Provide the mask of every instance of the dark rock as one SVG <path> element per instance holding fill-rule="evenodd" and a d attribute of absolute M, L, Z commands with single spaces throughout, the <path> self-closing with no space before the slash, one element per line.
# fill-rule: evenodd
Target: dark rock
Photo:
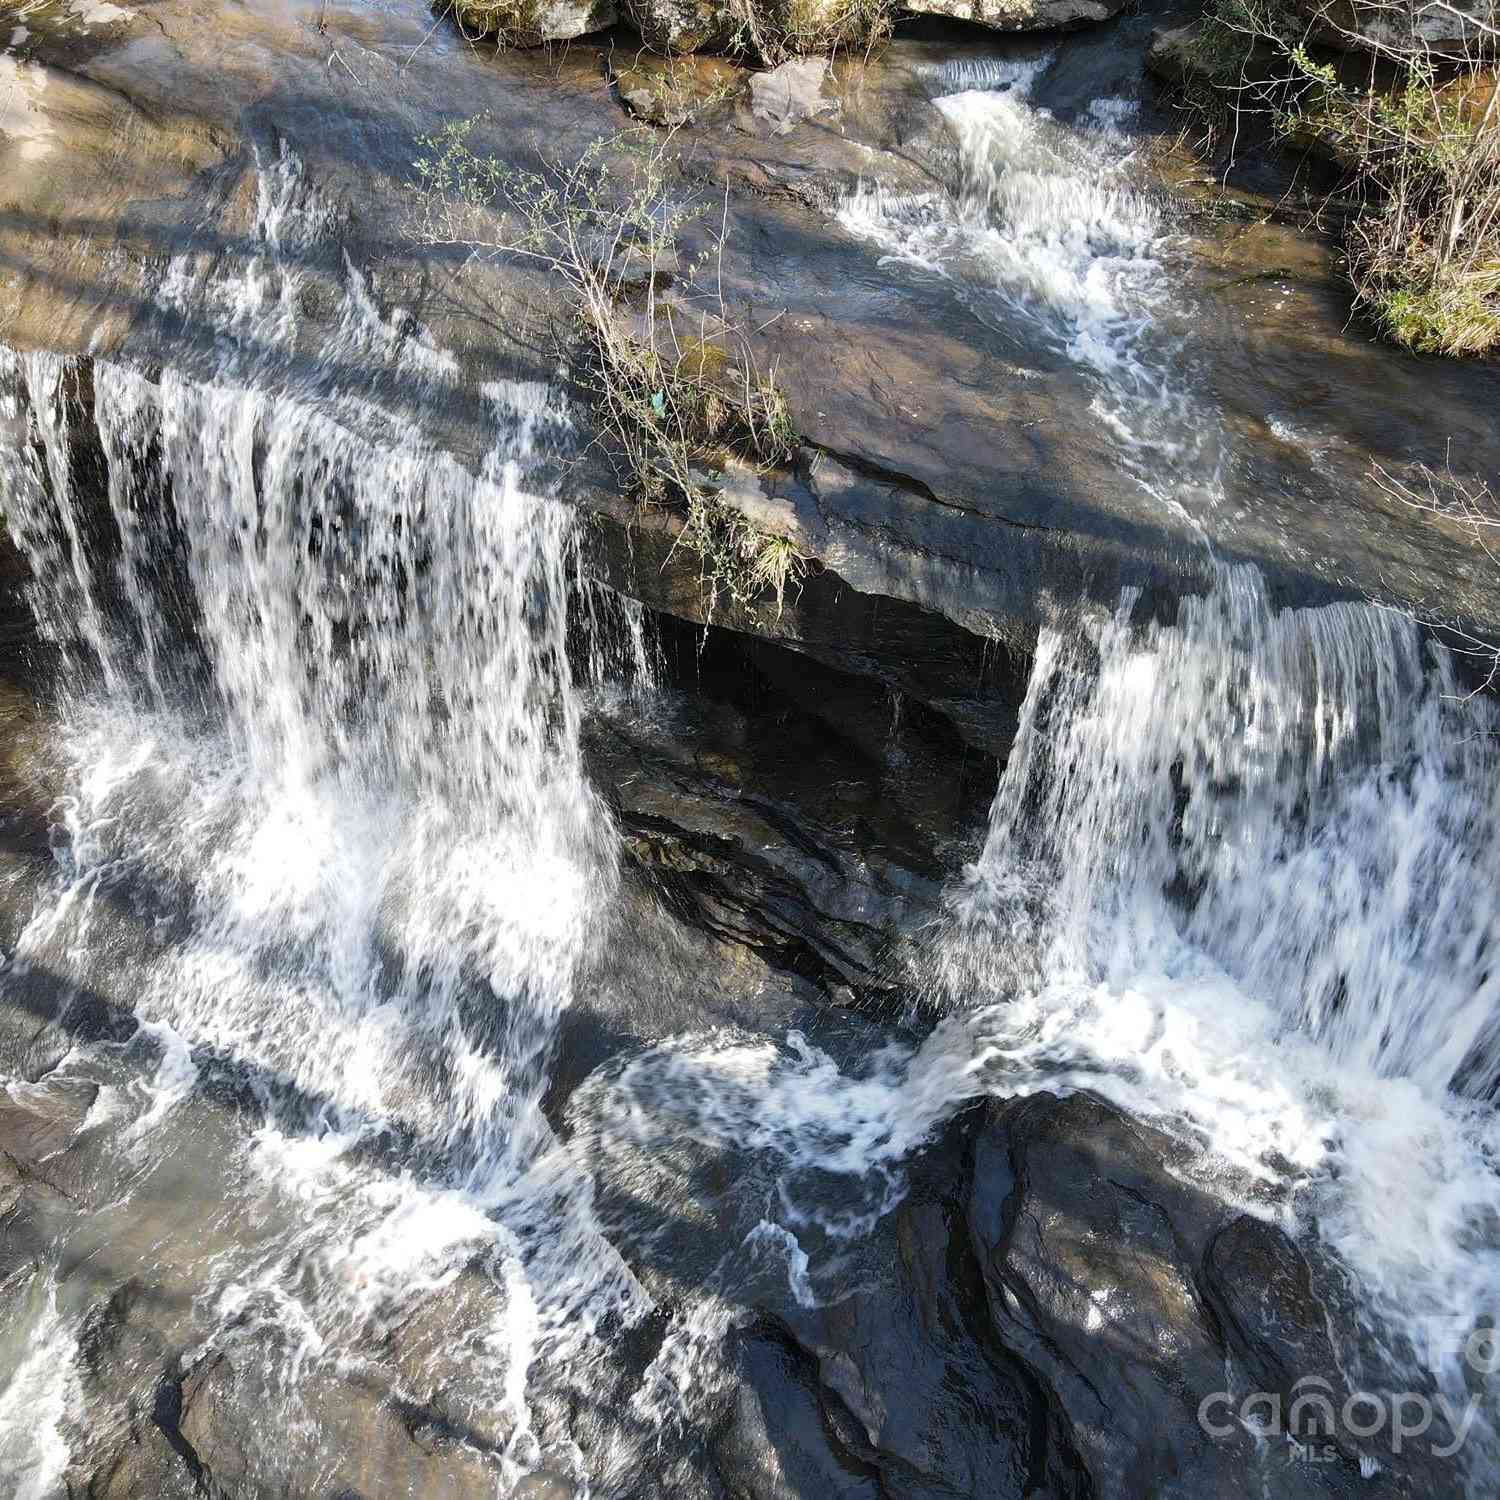
<path fill-rule="evenodd" d="M 1222 1328 L 1234 1341 L 1258 1389 L 1287 1391 L 1302 1374 L 1319 1373 L 1329 1363 L 1328 1309 L 1313 1289 L 1311 1268 L 1296 1246 L 1272 1225 L 1247 1216 L 1232 1220 L 1213 1237 L 1204 1266 L 1204 1285 Z"/>
<path fill-rule="evenodd" d="M 1176 86 L 1207 80 L 1211 73 L 1203 62 L 1199 48 L 1200 28 L 1196 21 L 1172 27 L 1160 27 L 1153 31 L 1145 60 L 1148 70 L 1164 82 Z"/>
<path fill-rule="evenodd" d="M 835 1431 L 826 1420 L 817 1386 L 816 1363 L 775 1330 L 761 1330 L 742 1338 L 739 1351 L 740 1380 L 729 1420 L 713 1446 L 716 1470 L 732 1500 L 801 1500 L 812 1494 L 832 1500 L 880 1500 L 879 1474 L 874 1465 L 840 1445 Z"/>
<path fill-rule="evenodd" d="M 900 989 L 907 949 L 938 915 L 945 873 L 969 853 L 993 785 L 994 762 L 964 748 L 941 719 L 852 677 L 817 667 L 786 651 L 727 632 L 688 633 L 663 622 L 662 640 L 669 671 L 683 688 L 643 715 L 599 717 L 588 729 L 590 774 L 610 798 L 634 863 L 657 881 L 677 913 L 718 937 L 748 945 L 772 963 L 832 992 L 849 988 L 866 997 Z"/>
<path fill-rule="evenodd" d="M 719 1450 L 727 1479 L 750 1472 L 770 1476 L 764 1492 L 740 1480 L 746 1495 L 778 1496 L 786 1479 L 830 1483 L 828 1476 L 843 1473 L 833 1494 L 922 1497 L 1086 1496 L 1088 1488 L 1065 1429 L 1055 1422 L 1043 1389 L 1026 1368 L 986 1336 L 985 1287 L 964 1231 L 963 1195 L 968 1124 L 960 1120 L 914 1165 L 907 1197 L 863 1252 L 849 1258 L 843 1290 L 814 1307 L 785 1304 L 742 1350 L 742 1373 L 754 1396 Z M 767 1421 L 774 1452 L 768 1453 L 758 1422 Z"/>
<path fill-rule="evenodd" d="M 968 1228 L 985 1280 L 992 1335 L 1040 1379 L 1099 1497 L 1196 1496 L 1411 1495 L 1441 1493 L 1456 1477 L 1443 1461 L 1422 1453 L 1380 1454 L 1379 1472 L 1362 1479 L 1357 1444 L 1343 1443 L 1324 1462 L 1303 1461 L 1290 1441 L 1257 1442 L 1239 1421 L 1225 1416 L 1254 1391 L 1290 1392 L 1297 1379 L 1335 1377 L 1347 1392 L 1330 1339 L 1328 1305 L 1314 1290 L 1309 1265 L 1279 1229 L 1244 1217 L 1170 1171 L 1180 1151 L 1170 1139 L 1089 1095 L 1041 1095 L 992 1107 L 976 1141 Z M 1221 1391 L 1228 1395 L 1203 1418 L 1203 1402 Z"/>

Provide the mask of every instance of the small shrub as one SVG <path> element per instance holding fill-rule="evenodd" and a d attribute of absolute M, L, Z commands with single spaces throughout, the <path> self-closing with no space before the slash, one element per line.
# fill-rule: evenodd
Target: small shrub
<path fill-rule="evenodd" d="M 800 589 L 810 560 L 791 538 L 761 530 L 709 486 L 696 490 L 689 496 L 685 524 L 677 545 L 686 545 L 698 560 L 707 616 L 711 620 L 724 600 L 753 614 L 768 596 L 775 599 L 777 619 L 782 613 L 788 587 Z"/>
<path fill-rule="evenodd" d="M 693 291 L 698 264 L 677 264 L 679 233 L 698 215 L 669 189 L 667 138 L 634 131 L 594 143 L 575 164 L 525 172 L 476 154 L 468 143 L 475 122 L 467 120 L 421 142 L 429 153 L 417 163 L 419 189 L 408 232 L 423 244 L 464 246 L 469 252 L 530 259 L 556 276 L 566 290 L 569 314 L 564 351 L 595 416 L 599 436 L 625 487 L 640 503 L 672 507 L 684 518 L 679 540 L 699 555 L 709 615 L 724 596 L 749 609 L 758 597 L 774 596 L 780 614 L 787 586 L 801 579 L 807 560 L 788 539 L 763 534 L 723 499 L 714 476 L 733 463 L 760 472 L 789 461 L 797 442 L 783 397 L 770 374 L 759 370 L 748 340 L 727 315 L 720 293 Z"/>
<path fill-rule="evenodd" d="M 1281 0 L 1215 0 L 1191 46 L 1199 81 L 1187 88 L 1187 103 L 1203 112 L 1220 139 L 1248 112 L 1266 116 L 1282 139 L 1312 147 L 1344 170 L 1359 210 L 1346 231 L 1345 265 L 1358 304 L 1382 335 L 1417 352 L 1480 355 L 1500 350 L 1500 95 L 1494 67 L 1477 42 L 1461 57 L 1434 57 L 1410 30 L 1405 9 L 1391 6 L 1390 42 L 1371 43 L 1368 16 L 1362 36 L 1378 56 L 1365 64 L 1337 63 L 1313 47 L 1307 17 Z"/>
<path fill-rule="evenodd" d="M 896 12 L 893 0 L 771 0 L 759 29 L 768 43 L 768 61 L 778 61 L 785 57 L 846 51 L 868 51 L 886 41 L 892 32 Z"/>

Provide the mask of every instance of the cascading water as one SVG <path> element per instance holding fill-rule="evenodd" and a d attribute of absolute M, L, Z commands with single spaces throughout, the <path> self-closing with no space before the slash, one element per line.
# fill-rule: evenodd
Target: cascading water
<path fill-rule="evenodd" d="M 1172 624 L 1139 625 L 1131 598 L 1112 619 L 1045 631 L 983 854 L 953 898 L 930 981 L 949 1014 L 920 1047 L 886 1045 L 842 1066 L 803 1037 L 684 1036 L 633 1053 L 589 1077 L 569 1102 L 570 1144 L 558 1142 L 541 1108 L 558 1027 L 615 885 L 612 828 L 579 765 L 579 701 L 564 642 L 575 560 L 566 509 L 531 484 L 531 461 L 563 418 L 540 386 L 490 389 L 498 442 L 478 476 L 399 437 L 347 392 L 294 388 L 256 363 L 297 336 L 297 256 L 323 234 L 327 213 L 286 152 L 261 171 L 257 261 L 241 276 L 195 285 L 191 265 L 173 265 L 160 295 L 166 307 L 210 306 L 221 323 L 223 369 L 206 383 L 94 362 L 90 390 L 64 362 L 30 355 L 2 369 L 6 518 L 33 566 L 37 619 L 66 664 L 60 735 L 70 763 L 59 876 L 23 934 L 7 978 L 98 988 L 135 1012 L 154 1071 L 114 1149 L 138 1164 L 128 1193 L 87 1231 L 100 1246 L 172 1211 L 171 1130 L 190 1091 L 229 1079 L 255 1096 L 255 1137 L 210 1186 L 203 1263 L 187 1269 L 204 1350 L 269 1350 L 275 1433 L 255 1459 L 266 1484 L 316 1461 L 318 1369 L 442 1393 L 448 1415 L 492 1437 L 502 1484 L 543 1468 L 603 1494 L 646 1446 L 584 1451 L 536 1418 L 536 1390 L 559 1370 L 579 1406 L 600 1369 L 601 1327 L 631 1323 L 653 1300 L 623 1263 L 664 1265 L 676 1284 L 670 1330 L 615 1416 L 656 1437 L 712 1380 L 711 1353 L 759 1277 L 801 1307 L 841 1294 L 856 1246 L 903 1195 L 902 1164 L 967 1098 L 1088 1087 L 1179 1133 L 1219 1192 L 1325 1242 L 1357 1278 L 1380 1336 L 1414 1341 L 1421 1318 L 1470 1316 L 1500 1296 L 1491 1212 L 1500 1058 L 1492 1022 L 1497 755 L 1489 706 L 1460 699 L 1446 664 L 1400 616 L 1357 606 L 1274 614 L 1253 574 L 1229 569 Z M 893 256 L 955 278 L 979 316 L 1023 323 L 1094 382 L 1093 411 L 1145 491 L 1195 517 L 1221 497 L 1219 430 L 1189 398 L 1151 318 L 1163 291 L 1160 217 L 1129 184 L 1128 104 L 1107 102 L 1070 129 L 1027 104 L 1045 58 L 963 78 L 939 104 L 960 139 L 964 174 L 952 199 L 852 198 L 842 218 Z M 77 1324 L 49 1287 L 32 1320 L 51 1358 L 20 1363 L 0 1402 L 26 1440 L 0 1464 L 45 1495 L 63 1470 Z M 336 342 L 440 384 L 456 372 L 412 325 L 381 319 L 351 267 Z M 712 1213 L 639 1233 L 596 1200 L 593 1173 L 644 1204 L 713 1176 Z M 109 537 L 92 535 L 72 468 L 79 411 L 103 453 Z M 439 1305 L 438 1291 L 460 1299 L 413 1368 L 384 1366 L 385 1337 Z M 1476 1493 L 1490 1487 L 1492 1434 L 1465 1450 Z M 160 1272 L 171 1224 L 141 1254 Z"/>
<path fill-rule="evenodd" d="M 68 978 L 75 954 L 92 955 L 122 912 L 150 928 L 181 921 L 182 941 L 140 957 L 134 1009 L 167 1045 L 156 1085 L 182 1095 L 214 1058 L 247 1070 L 272 1103 L 255 1164 L 283 1190 L 306 1168 L 305 1192 L 325 1200 L 312 1235 L 299 1228 L 224 1282 L 225 1307 L 243 1320 L 247 1299 L 295 1297 L 283 1280 L 311 1281 L 300 1336 L 319 1350 L 369 1337 L 462 1252 L 488 1247 L 511 1313 L 484 1399 L 516 1401 L 536 1344 L 516 1335 L 630 1298 L 629 1279 L 590 1223 L 588 1180 L 565 1160 L 539 1110 L 556 1023 L 612 876 L 608 818 L 582 779 L 564 634 L 571 554 L 566 510 L 524 489 L 522 464 L 546 409 L 544 390 L 495 391 L 496 424 L 508 437 L 477 480 L 429 453 L 372 449 L 314 410 L 231 387 L 196 387 L 166 375 L 159 387 L 102 362 L 94 365 L 94 419 L 110 457 L 125 627 L 115 634 L 77 570 L 35 540 L 71 508 L 56 366 L 28 360 L 23 375 L 49 462 L 48 487 L 12 483 L 38 584 L 42 619 L 77 622 L 97 654 L 109 694 L 65 703 L 66 740 L 77 767 L 64 891 L 24 933 L 15 962 Z M 130 460 L 149 451 L 186 546 L 180 560 L 152 554 Z M 403 1142 L 410 1182 L 327 1185 L 340 1156 L 395 1134 Z M 169 580 L 179 562 L 191 593 L 191 643 L 176 632 Z M 528 1207 L 547 1202 L 547 1235 L 524 1222 Z"/>
<path fill-rule="evenodd" d="M 1354 1274 L 1391 1380 L 1422 1363 L 1450 1390 L 1464 1395 L 1463 1338 L 1500 1300 L 1493 1163 L 1499 1145 L 1500 993 L 1494 971 L 1500 761 L 1493 704 L 1462 693 L 1449 659 L 1400 614 L 1356 604 L 1275 613 L 1254 570 L 1218 566 L 1210 595 L 1183 603 L 1176 624 L 1139 626 L 1130 596 L 1111 620 L 1043 632 L 1016 743 L 995 800 L 986 847 L 955 903 L 935 975 L 935 993 L 959 1013 L 966 1090 L 1090 1089 L 1180 1134 L 1220 1193 L 1319 1237 Z M 1161 340 L 1152 319 L 1166 299 L 1169 240 L 1152 202 L 1131 188 L 1130 101 L 1095 101 L 1088 119 L 1063 128 L 1028 100 L 1050 57 L 998 65 L 985 77 L 939 75 L 937 105 L 957 138 L 961 166 L 954 196 L 890 200 L 863 190 L 843 206 L 841 221 L 901 263 L 954 278 L 977 317 L 1018 321 L 1094 380 L 1093 412 L 1109 427 L 1126 470 L 1158 501 L 1194 522 L 1226 504 L 1220 424 L 1187 390 L 1189 349 Z M 1491 1415 L 1463 1458 L 1474 1493 L 1490 1493 L 1500 1461 Z"/>
<path fill-rule="evenodd" d="M 497 443 L 478 476 L 418 446 L 380 447 L 344 424 L 348 406 L 241 385 L 233 362 L 209 385 L 93 362 L 91 394 L 60 359 L 25 355 L 3 369 L 14 439 L 5 449 L 6 516 L 32 567 L 35 614 L 65 660 L 60 736 L 72 765 L 59 884 L 22 935 L 9 972 L 120 997 L 160 1055 L 144 1106 L 121 1140 L 154 1159 L 175 1106 L 204 1079 L 228 1069 L 258 1095 L 264 1115 L 241 1179 L 224 1185 L 250 1224 L 198 1290 L 217 1344 L 253 1337 L 276 1348 L 288 1432 L 307 1361 L 356 1362 L 465 1266 L 487 1283 L 444 1368 L 431 1372 L 458 1411 L 500 1433 L 512 1475 L 541 1463 L 525 1400 L 532 1362 L 587 1340 L 598 1318 L 645 1302 L 593 1219 L 589 1178 L 556 1139 L 541 1110 L 559 1020 L 615 879 L 612 825 L 580 769 L 579 704 L 564 639 L 578 561 L 567 507 L 527 487 L 533 456 L 566 417 L 543 386 L 488 387 Z M 294 274 L 273 253 L 295 217 L 286 197 L 298 174 L 285 155 L 266 172 L 260 218 L 267 262 L 219 293 L 235 318 L 254 316 L 286 337 Z M 77 493 L 70 421 L 80 412 L 104 453 L 110 538 L 85 536 L 94 499 Z M 259 1457 L 267 1481 L 309 1461 L 291 1440 Z M 345 323 L 370 339 L 373 310 L 354 301 Z"/>
<path fill-rule="evenodd" d="M 1229 573 L 1211 596 L 1185 603 L 1176 625 L 1132 629 L 1128 609 L 1080 641 L 1054 632 L 1043 638 L 1015 750 L 997 795 L 988 842 L 961 898 L 941 980 L 951 995 L 1008 997 L 966 1021 L 993 1085 L 1007 1092 L 1087 1087 L 1208 1147 L 1201 1168 L 1253 1209 L 1314 1229 L 1353 1271 L 1377 1315 L 1427 1356 L 1426 1329 L 1483 1315 L 1500 1289 L 1500 1248 L 1493 1243 L 1496 983 L 1489 957 L 1498 924 L 1482 894 L 1494 885 L 1500 761 L 1492 706 L 1461 699 L 1444 662 L 1428 665 L 1418 633 L 1403 617 L 1357 605 L 1272 615 L 1253 572 Z"/>
<path fill-rule="evenodd" d="M 1156 499 L 1192 519 L 1198 507 L 1217 498 L 1220 441 L 1217 426 L 1194 403 L 1182 375 L 1186 351 L 1164 342 L 1155 321 L 1169 303 L 1171 287 L 1162 265 L 1170 247 L 1159 208 L 1131 177 L 1138 146 L 1125 130 L 1139 106 L 1128 98 L 1095 99 L 1086 117 L 1064 126 L 1030 100 L 1055 57 L 1045 51 L 978 69 L 962 65 L 935 70 L 931 83 L 935 103 L 958 143 L 958 176 L 952 193 L 891 197 L 874 188 L 855 191 L 839 210 L 843 225 L 879 246 L 888 262 L 953 279 L 975 317 L 993 326 L 1017 329 L 1073 362 L 1094 381 L 1089 409 L 1136 482 Z"/>

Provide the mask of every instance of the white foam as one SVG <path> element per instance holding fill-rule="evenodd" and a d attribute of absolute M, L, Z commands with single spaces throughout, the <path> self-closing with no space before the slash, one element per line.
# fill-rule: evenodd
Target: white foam
<path fill-rule="evenodd" d="M 94 410 L 121 552 L 112 570 L 94 567 L 68 467 L 74 404 L 65 360 L 9 356 L 0 374 L 17 443 L 6 445 L 7 520 L 29 553 L 38 614 L 73 661 L 63 727 L 71 768 L 59 883 L 23 935 L 18 958 L 86 979 L 90 963 L 111 963 L 113 913 L 96 898 L 119 881 L 176 913 L 171 937 L 129 971 L 138 1017 L 161 1054 L 123 1144 L 145 1152 L 196 1087 L 199 1056 L 238 1072 L 262 1101 L 268 1120 L 248 1144 L 246 1189 L 268 1197 L 267 1238 L 226 1252 L 219 1338 L 260 1326 L 286 1359 L 277 1384 L 292 1402 L 305 1362 L 354 1360 L 466 1266 L 486 1277 L 488 1308 L 459 1381 L 474 1410 L 505 1411 L 516 1455 L 531 1452 L 525 1394 L 533 1362 L 587 1341 L 604 1315 L 650 1304 L 593 1222 L 588 1172 L 554 1136 L 540 1108 L 555 1036 L 615 877 L 611 821 L 581 773 L 578 699 L 565 642 L 578 565 L 570 510 L 528 482 L 537 448 L 568 424 L 567 408 L 542 384 L 488 386 L 496 444 L 477 474 L 413 442 L 382 414 L 349 390 L 284 390 L 300 330 L 305 259 L 326 254 L 338 217 L 286 149 L 262 163 L 255 238 L 262 251 L 233 274 L 180 261 L 165 281 L 163 305 L 217 321 L 220 374 L 205 382 L 168 370 L 153 381 L 102 359 L 92 365 Z M 348 262 L 327 348 L 330 357 L 450 385 L 457 366 L 406 313 L 381 311 L 361 273 Z M 180 545 L 153 523 L 160 497 L 142 484 L 154 471 L 170 489 Z M 195 609 L 190 639 L 172 618 L 183 585 Z M 358 1155 L 400 1141 L 387 1170 Z"/>
<path fill-rule="evenodd" d="M 65 1491 L 64 1480 L 71 1452 L 64 1433 L 68 1419 L 77 1411 L 82 1398 L 76 1368 L 77 1336 L 58 1311 L 54 1286 L 48 1281 L 39 1294 L 33 1292 L 15 1325 L 26 1330 L 26 1348 L 0 1391 L 0 1481 L 11 1500 L 54 1500 Z"/>
<path fill-rule="evenodd" d="M 46 72 L 40 65 L 23 62 L 0 52 L 0 135 L 18 143 L 19 158 L 23 162 L 36 162 L 48 154 L 55 131 L 40 102 L 46 86 Z M 11 47 L 20 43 L 13 33 Z"/>
<path fill-rule="evenodd" d="M 1500 1077 L 1500 982 L 1487 957 L 1500 939 L 1500 918 L 1482 898 L 1500 878 L 1500 757 L 1490 705 L 1459 700 L 1444 662 L 1428 666 L 1415 626 L 1392 612 L 1352 604 L 1274 615 L 1253 572 L 1225 571 L 1212 596 L 1184 602 L 1177 626 L 1132 631 L 1127 598 L 1118 618 L 1092 633 L 1086 661 L 1060 633 L 1043 638 L 1017 742 L 996 796 L 989 839 L 961 900 L 943 977 L 996 1091 L 1088 1088 L 1173 1131 L 1197 1150 L 1196 1172 L 1228 1198 L 1322 1239 L 1353 1272 L 1378 1325 L 1425 1356 L 1431 1320 L 1469 1321 L 1500 1301 L 1500 1255 L 1491 1232 L 1500 1126 L 1488 1102 Z M 1493 1432 L 1468 1457 L 1484 1473 Z"/>

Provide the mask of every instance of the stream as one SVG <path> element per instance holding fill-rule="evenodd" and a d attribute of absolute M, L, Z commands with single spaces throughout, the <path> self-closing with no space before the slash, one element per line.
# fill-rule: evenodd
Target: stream
<path fill-rule="evenodd" d="M 238 1369 L 239 1469 L 215 1471 L 223 1493 L 326 1493 L 361 1440 L 339 1392 L 368 1387 L 395 1411 L 440 1397 L 445 1432 L 496 1495 L 699 1494 L 702 1434 L 736 1398 L 737 1338 L 760 1321 L 830 1318 L 894 1256 L 889 1237 L 928 1152 L 979 1105 L 1087 1091 L 1173 1142 L 1172 1179 L 1291 1238 L 1314 1264 L 1341 1371 L 1357 1387 L 1443 1395 L 1459 1413 L 1476 1390 L 1467 1341 L 1500 1301 L 1496 1200 L 1500 724 L 1456 660 L 1403 613 L 1360 602 L 1277 610 L 1255 568 L 1220 556 L 1236 494 L 1233 438 L 1197 386 L 1189 316 L 1169 316 L 1175 234 L 1138 178 L 1133 99 L 1104 99 L 1064 121 L 1031 98 L 1053 52 L 1022 45 L 1011 60 L 934 69 L 929 87 L 960 153 L 955 194 L 851 191 L 834 212 L 890 279 L 948 286 L 974 319 L 1067 362 L 1091 395 L 1079 418 L 1149 502 L 1199 532 L 1211 588 L 1169 609 L 1131 588 L 1109 609 L 1057 607 L 1040 633 L 987 822 L 950 869 L 920 950 L 917 1010 L 820 1029 L 798 1013 L 755 1027 L 646 1023 L 559 1102 L 552 1093 L 577 1001 L 638 946 L 622 1016 L 683 981 L 654 971 L 648 919 L 629 916 L 617 811 L 591 780 L 583 747 L 590 724 L 660 725 L 672 699 L 641 608 L 595 580 L 558 456 L 576 441 L 577 414 L 546 381 L 485 385 L 494 448 L 475 469 L 398 430 L 354 391 L 272 377 L 297 337 L 305 251 L 326 216 L 294 150 L 261 153 L 254 261 L 208 275 L 174 261 L 156 292 L 161 307 L 211 307 L 219 366 L 213 378 L 33 352 L 0 356 L 0 484 L 45 662 L 42 757 L 56 786 L 45 874 L 5 898 L 21 914 L 0 982 L 34 1009 L 102 1006 L 139 1024 L 82 1030 L 46 1077 L 94 1089 L 81 1124 L 93 1194 L 48 1201 L 30 1254 L 41 1270 L 0 1344 L 0 1468 L 17 1500 L 54 1500 L 89 1441 L 79 1382 L 98 1341 L 82 1266 L 107 1262 L 112 1283 L 167 1287 L 161 1318 L 183 1369 Z M 461 377 L 436 342 L 382 317 L 352 266 L 327 357 L 381 350 L 436 393 Z M 1450 1476 L 1453 1494 L 1500 1488 L 1500 1428 L 1478 1395 Z M 1254 1432 L 1260 1490 L 1276 1495 L 1280 1433 Z M 1351 1460 L 1366 1479 L 1382 1469 L 1379 1433 Z M 846 1493 L 877 1494 L 851 1459 Z"/>

